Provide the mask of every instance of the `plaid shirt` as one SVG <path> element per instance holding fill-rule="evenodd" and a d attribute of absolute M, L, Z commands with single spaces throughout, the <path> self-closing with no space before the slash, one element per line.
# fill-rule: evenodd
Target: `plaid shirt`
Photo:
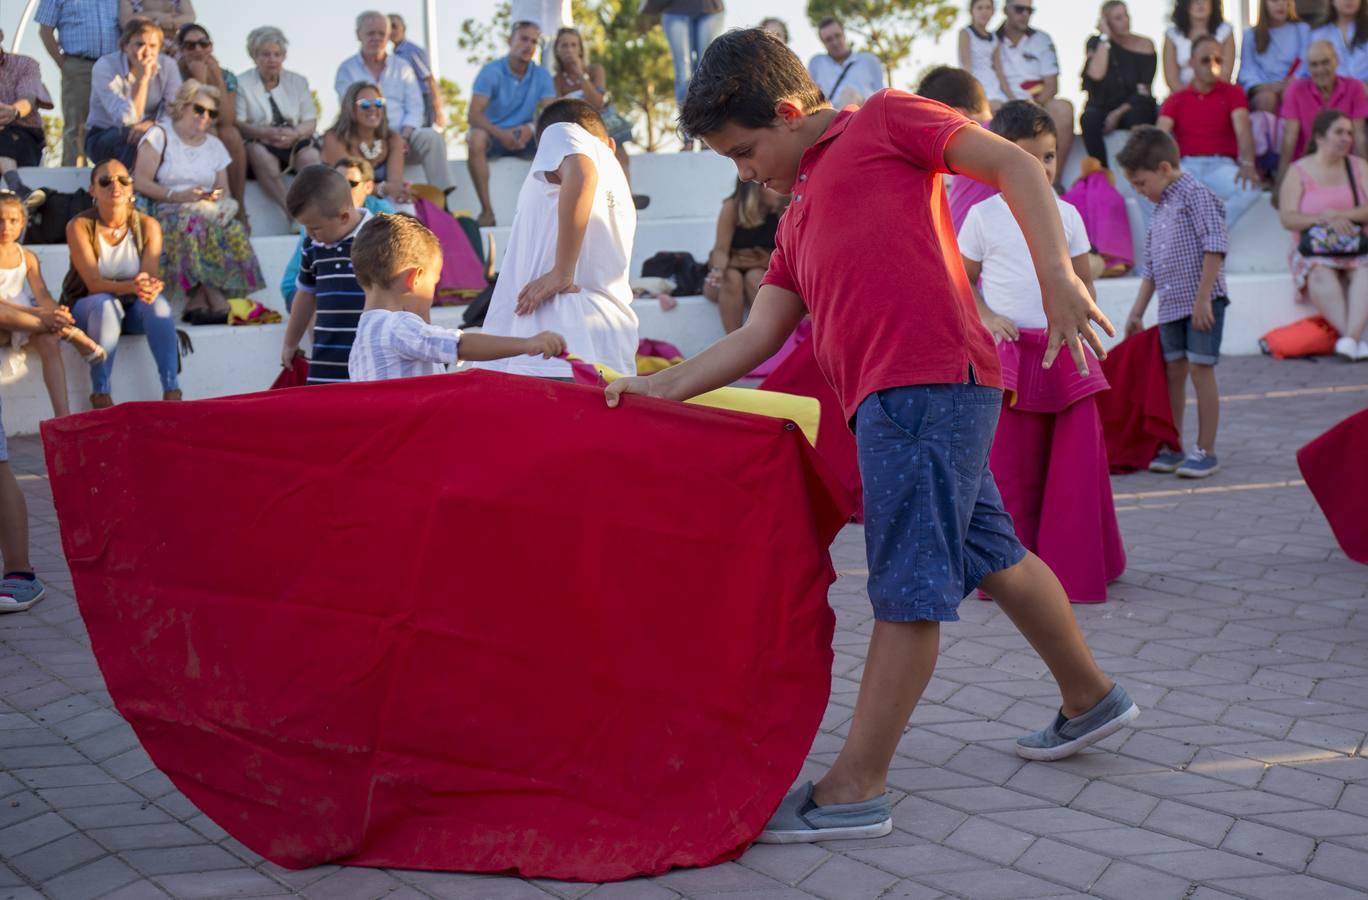
<path fill-rule="evenodd" d="M 13 104 L 22 99 L 33 100 L 33 107 L 28 115 L 15 121 L 13 125 L 24 128 L 42 130 L 43 126 L 39 110 L 53 108 L 53 103 L 41 80 L 39 63 L 31 57 L 7 53 L 0 57 L 0 103 Z"/>
<path fill-rule="evenodd" d="M 1226 254 L 1229 250 L 1223 202 L 1190 174 L 1185 173 L 1165 189 L 1155 209 L 1146 239 L 1144 256 L 1139 274 L 1153 282 L 1158 299 L 1158 322 L 1163 323 L 1180 320 L 1192 316 L 1205 253 Z M 1223 270 L 1218 273 L 1210 299 L 1229 298 Z"/>
<path fill-rule="evenodd" d="M 439 374 L 446 372 L 446 364 L 458 365 L 458 352 L 462 331 L 433 326 L 411 312 L 374 309 L 362 312 L 348 362 L 350 381 L 372 381 Z"/>
<path fill-rule="evenodd" d="M 57 29 L 60 46 L 64 54 L 93 60 L 119 50 L 118 0 L 42 0 L 35 17 L 36 23 Z"/>

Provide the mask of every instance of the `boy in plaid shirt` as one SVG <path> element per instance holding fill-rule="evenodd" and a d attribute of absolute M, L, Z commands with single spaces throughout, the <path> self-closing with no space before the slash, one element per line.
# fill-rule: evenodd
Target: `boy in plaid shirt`
<path fill-rule="evenodd" d="M 1156 204 L 1140 271 L 1142 282 L 1126 324 L 1126 336 L 1142 330 L 1142 317 L 1153 295 L 1159 294 L 1158 318 L 1175 426 L 1181 436 L 1187 381 L 1190 376 L 1197 396 L 1198 436 L 1196 445 L 1185 456 L 1181 448 L 1162 448 L 1148 469 L 1194 479 L 1210 476 L 1220 468 L 1214 450 L 1219 414 L 1219 398 L 1214 366 L 1218 363 L 1225 312 L 1230 303 L 1222 267 L 1228 244 L 1223 201 L 1191 175 L 1182 171 L 1178 146 L 1170 135 L 1152 125 L 1135 128 L 1117 159 L 1137 192 Z"/>

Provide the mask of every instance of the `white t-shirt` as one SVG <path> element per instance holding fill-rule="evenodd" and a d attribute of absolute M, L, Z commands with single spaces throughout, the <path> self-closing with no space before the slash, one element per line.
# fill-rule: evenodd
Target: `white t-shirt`
<path fill-rule="evenodd" d="M 1180 70 L 1180 82 L 1185 85 L 1190 83 L 1193 77 L 1193 72 L 1191 64 L 1192 40 L 1175 26 L 1170 26 L 1166 31 L 1166 38 L 1173 44 L 1175 51 L 1175 59 Z M 1233 32 L 1229 23 L 1223 22 L 1212 35 L 1217 41 L 1223 43 Z M 1234 61 L 1228 59 L 1224 65 L 1234 66 Z"/>
<path fill-rule="evenodd" d="M 818 54 L 811 59 L 808 67 L 810 75 L 826 97 L 839 109 L 847 105 L 861 104 L 874 93 L 884 88 L 884 71 L 877 58 L 865 52 L 854 52 L 839 64 L 828 54 Z M 840 76 L 845 70 L 845 77 Z"/>
<path fill-rule="evenodd" d="M 463 332 L 430 324 L 414 313 L 400 310 L 372 309 L 363 312 L 358 322 L 356 334 L 348 359 L 350 381 L 373 381 L 441 374 L 447 371 L 447 365 L 458 365 L 459 343 Z"/>
<path fill-rule="evenodd" d="M 999 56 L 1002 69 L 1013 99 L 1031 99 L 1032 93 L 1021 85 L 1025 82 L 1037 82 L 1048 76 L 1057 76 L 1059 72 L 1057 55 L 1052 39 L 1044 31 L 1032 30 L 1014 45 L 1006 36 L 999 35 Z"/>
<path fill-rule="evenodd" d="M 963 257 L 982 263 L 981 288 L 985 301 L 994 312 L 1009 318 L 1020 328 L 1045 328 L 1047 324 L 1039 283 L 1024 235 L 1002 195 L 999 194 L 972 206 L 957 237 Z M 1090 244 L 1082 218 L 1076 208 L 1064 200 L 1056 198 L 1071 258 L 1090 252 Z"/>
<path fill-rule="evenodd" d="M 203 144 L 191 145 L 181 140 L 170 123 L 164 120 L 146 131 L 140 142 L 150 145 L 162 158 L 156 177 L 157 183 L 173 192 L 197 187 L 208 190 L 213 189 L 218 172 L 224 170 L 231 162 L 231 157 L 220 139 L 211 134 L 206 134 Z"/>
<path fill-rule="evenodd" d="M 569 353 L 586 361 L 606 365 L 623 374 L 635 374 L 635 357 L 639 339 L 638 320 L 631 306 L 633 294 L 628 280 L 636 218 L 631 192 L 623 170 L 608 145 L 579 126 L 567 122 L 550 125 L 540 139 L 532 167 L 520 191 L 509 240 L 483 329 L 489 334 L 528 337 L 549 329 L 565 337 Z M 587 156 L 597 171 L 597 185 L 574 279 L 578 292 L 557 295 L 526 316 L 514 313 L 518 294 L 528 283 L 548 273 L 554 266 L 558 233 L 558 211 L 561 187 L 548 181 L 545 175 L 556 172 L 566 157 L 573 155 Z M 565 361 L 523 357 L 482 364 L 506 372 L 547 377 L 571 377 L 571 369 Z"/>

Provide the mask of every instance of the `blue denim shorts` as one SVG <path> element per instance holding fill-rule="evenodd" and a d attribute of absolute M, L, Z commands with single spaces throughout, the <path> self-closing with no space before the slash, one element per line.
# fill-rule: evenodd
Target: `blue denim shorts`
<path fill-rule="evenodd" d="M 958 605 L 986 576 L 1019 563 L 1026 556 L 987 464 L 1003 398 L 1001 390 L 971 383 L 906 386 L 879 391 L 865 398 L 857 410 L 855 428 L 865 507 L 865 531 L 869 569 L 868 592 L 877 619 L 885 621 L 956 621 Z"/>
<path fill-rule="evenodd" d="M 1197 364 L 1214 366 L 1219 362 L 1225 312 L 1230 300 L 1224 298 L 1215 298 L 1212 303 L 1214 323 L 1209 331 L 1199 331 L 1193 325 L 1191 316 L 1160 324 L 1160 340 L 1165 362 L 1174 362 L 1185 359 Z"/>

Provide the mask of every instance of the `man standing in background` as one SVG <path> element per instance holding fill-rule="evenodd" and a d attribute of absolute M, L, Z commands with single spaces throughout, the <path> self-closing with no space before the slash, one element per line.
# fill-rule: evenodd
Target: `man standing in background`
<path fill-rule="evenodd" d="M 389 35 L 395 55 L 407 61 L 415 71 L 423 95 L 424 113 L 424 127 L 444 128 L 447 122 L 442 105 L 442 97 L 439 83 L 433 72 L 426 49 L 406 39 L 406 22 L 399 13 L 389 13 L 390 28 Z"/>
<path fill-rule="evenodd" d="M 838 110 L 850 105 L 861 106 L 869 96 L 885 87 L 883 69 L 877 58 L 866 52 L 853 52 L 848 45 L 842 22 L 834 17 L 827 17 L 818 24 L 818 35 L 827 51 L 812 58 L 808 66 L 809 73 L 825 96 Z"/>
<path fill-rule="evenodd" d="M 62 74 L 61 96 L 63 123 L 61 166 L 68 167 L 77 165 L 82 156 L 84 124 L 88 116 L 91 87 L 91 73 L 96 59 L 119 50 L 118 0 L 42 0 L 36 15 L 42 42 Z"/>

